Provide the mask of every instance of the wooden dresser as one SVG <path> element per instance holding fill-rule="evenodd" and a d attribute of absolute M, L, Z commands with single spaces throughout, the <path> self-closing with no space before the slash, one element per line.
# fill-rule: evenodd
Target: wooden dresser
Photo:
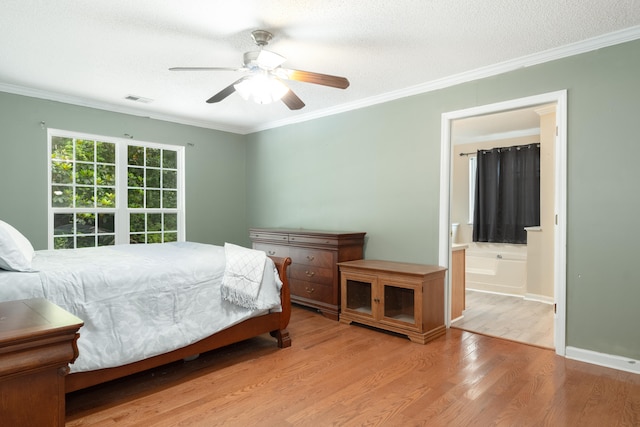
<path fill-rule="evenodd" d="M 68 364 L 73 362 L 78 355 L 77 342 L 79 328 L 84 324 L 81 320 L 44 299 L 33 299 L 5 302 L 0 303 L 0 425 L 13 426 L 65 426 L 65 377 L 69 371 Z"/>
<path fill-rule="evenodd" d="M 340 284 L 338 262 L 362 259 L 365 232 L 355 232 L 319 231 L 314 230 L 296 229 L 250 228 L 250 235 L 254 249 L 263 250 L 270 256 L 291 257 L 292 263 L 288 270 L 292 302 L 314 308 L 330 319 L 337 320 L 340 308 Z"/>

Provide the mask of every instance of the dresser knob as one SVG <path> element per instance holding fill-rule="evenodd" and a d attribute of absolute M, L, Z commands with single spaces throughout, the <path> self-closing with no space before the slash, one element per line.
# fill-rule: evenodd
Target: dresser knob
<path fill-rule="evenodd" d="M 307 261 L 312 261 L 316 258 L 313 256 L 308 255 L 308 256 L 305 257 L 309 260 Z"/>
<path fill-rule="evenodd" d="M 270 256 L 272 256 L 276 254 L 276 251 L 270 250 L 268 252 Z"/>
<path fill-rule="evenodd" d="M 307 293 L 311 294 L 316 290 L 312 287 L 308 287 L 308 285 L 305 289 Z"/>
<path fill-rule="evenodd" d="M 311 271 L 311 272 L 307 270 L 306 272 L 305 270 L 305 274 L 309 277 L 313 277 L 315 274 L 315 272 Z"/>

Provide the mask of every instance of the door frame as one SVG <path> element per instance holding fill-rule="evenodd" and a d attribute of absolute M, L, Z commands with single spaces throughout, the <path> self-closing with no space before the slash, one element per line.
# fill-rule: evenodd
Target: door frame
<path fill-rule="evenodd" d="M 451 126 L 453 120 L 554 103 L 556 104 L 555 178 L 554 210 L 555 214 L 554 241 L 554 297 L 555 303 L 554 326 L 554 344 L 556 354 L 565 356 L 566 348 L 566 228 L 567 182 L 567 89 L 532 96 L 443 113 L 441 119 L 441 154 L 439 244 L 439 264 L 448 268 L 451 264 L 451 203 L 452 159 L 453 147 L 451 139 Z M 451 326 L 451 276 L 448 272 L 446 280 L 445 303 L 445 319 L 447 328 Z"/>

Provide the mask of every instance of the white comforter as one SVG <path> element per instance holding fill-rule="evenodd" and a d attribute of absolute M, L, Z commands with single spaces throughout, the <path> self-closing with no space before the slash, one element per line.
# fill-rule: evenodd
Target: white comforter
<path fill-rule="evenodd" d="M 267 310 L 280 311 L 280 290 L 281 284 L 272 261 L 268 259 L 258 297 L 258 309 L 248 309 L 222 300 L 220 287 L 225 267 L 225 255 L 223 247 L 188 242 L 146 245 L 125 245 L 71 250 L 37 251 L 33 261 L 34 273 L 19 273 L 0 270 L 0 301 L 44 297 L 85 321 L 78 341 L 79 357 L 71 367 L 73 373 L 123 365 L 185 346 L 246 319 L 262 314 Z"/>

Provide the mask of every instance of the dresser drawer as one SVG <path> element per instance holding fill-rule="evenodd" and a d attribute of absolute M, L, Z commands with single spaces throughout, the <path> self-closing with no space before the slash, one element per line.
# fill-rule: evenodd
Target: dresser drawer
<path fill-rule="evenodd" d="M 300 264 L 292 264 L 289 268 L 289 277 L 292 279 L 302 280 L 331 286 L 334 282 L 334 273 L 333 269 Z"/>
<path fill-rule="evenodd" d="M 256 241 L 282 242 L 283 244 L 287 244 L 289 238 L 288 234 L 273 233 L 265 232 L 254 231 L 250 231 L 250 239 L 255 242 Z"/>
<path fill-rule="evenodd" d="M 264 243 L 253 243 L 253 249 L 264 251 L 268 256 L 273 256 L 285 258 L 290 256 L 290 247 Z"/>
<path fill-rule="evenodd" d="M 311 265 L 319 267 L 332 268 L 336 265 L 334 260 L 333 252 L 324 250 L 314 249 L 309 249 L 294 247 L 290 247 L 290 256 L 294 264 L 298 264 Z"/>
<path fill-rule="evenodd" d="M 319 245 L 327 245 L 334 246 L 338 245 L 338 239 L 331 236 L 327 237 L 305 236 L 293 235 L 289 235 L 289 242 L 292 243 L 302 244 Z"/>
<path fill-rule="evenodd" d="M 289 283 L 291 288 L 292 298 L 295 299 L 295 296 L 329 304 L 335 304 L 333 293 L 333 286 L 315 283 L 307 281 L 294 279 L 290 279 Z"/>

